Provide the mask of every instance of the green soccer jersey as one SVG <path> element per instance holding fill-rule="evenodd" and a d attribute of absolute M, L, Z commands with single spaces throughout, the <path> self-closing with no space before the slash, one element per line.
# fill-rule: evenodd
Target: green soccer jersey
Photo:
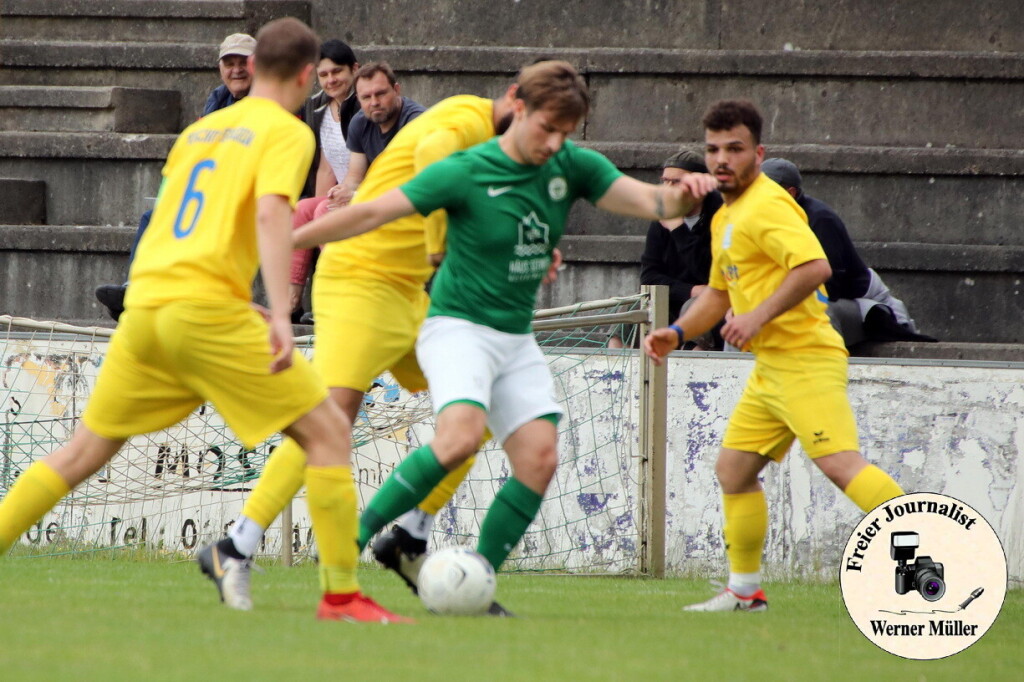
<path fill-rule="evenodd" d="M 447 253 L 433 284 L 429 316 L 453 316 L 509 333 L 529 333 L 538 288 L 550 264 L 552 251 L 563 234 L 569 209 L 578 197 L 596 203 L 622 173 L 607 159 L 595 151 L 579 148 L 569 141 L 542 166 L 522 165 L 508 157 L 495 138 L 433 164 L 400 188 L 423 216 L 442 208 L 448 212 Z"/>

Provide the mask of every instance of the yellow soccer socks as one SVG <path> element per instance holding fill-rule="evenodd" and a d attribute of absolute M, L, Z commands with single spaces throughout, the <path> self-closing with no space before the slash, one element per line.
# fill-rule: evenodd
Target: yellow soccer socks
<path fill-rule="evenodd" d="M 321 585 L 325 594 L 350 594 L 359 591 L 357 575 L 358 550 L 356 540 L 358 526 L 356 504 L 357 495 L 350 466 L 331 466 L 321 467 L 311 466 L 306 468 L 305 482 L 307 490 L 307 502 L 319 553 Z"/>
<path fill-rule="evenodd" d="M 26 531 L 70 491 L 68 484 L 56 471 L 43 461 L 36 461 L 20 477 L 0 504 L 0 554 L 5 553 L 17 540 L 20 535 Z"/>
<path fill-rule="evenodd" d="M 896 482 L 885 472 L 874 465 L 869 464 L 856 475 L 845 488 L 844 493 L 866 513 L 883 503 L 904 494 L 904 492 Z"/>
<path fill-rule="evenodd" d="M 242 514 L 258 524 L 265 530 L 300 490 L 305 480 L 307 459 L 306 454 L 292 438 L 286 438 L 275 450 L 268 459 L 259 480 L 244 505 Z"/>
<path fill-rule="evenodd" d="M 764 490 L 754 492 L 733 494 L 722 494 L 723 504 L 724 526 L 723 531 L 730 571 L 729 588 L 739 596 L 748 597 L 759 589 L 761 562 L 767 530 L 768 518 L 767 505 Z"/>

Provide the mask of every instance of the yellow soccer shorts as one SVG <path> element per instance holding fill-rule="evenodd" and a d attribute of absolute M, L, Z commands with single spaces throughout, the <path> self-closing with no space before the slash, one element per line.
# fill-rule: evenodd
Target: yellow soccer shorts
<path fill-rule="evenodd" d="M 336 277 L 318 271 L 315 277 L 312 297 L 315 322 L 314 367 L 329 387 L 341 387 L 365 392 L 380 374 L 388 369 L 403 387 L 411 392 L 426 391 L 427 383 L 416 359 L 415 346 L 417 337 L 429 305 L 429 297 L 422 288 L 411 284 L 398 284 L 370 278 L 350 278 Z"/>
<path fill-rule="evenodd" d="M 783 354 L 759 354 L 744 391 L 728 423 L 722 445 L 726 448 L 757 453 L 781 462 L 796 437 L 809 457 L 815 458 L 846 451 L 859 451 L 855 419 L 847 395 L 847 359 L 844 354 Z"/>
<path fill-rule="evenodd" d="M 154 308 L 132 308 L 123 313 L 100 370 L 95 389 L 82 418 L 86 426 L 97 435 L 116 440 L 163 429 L 182 420 L 203 401 L 211 402 L 246 447 L 251 447 L 298 420 L 327 398 L 326 388 L 309 363 L 296 350 L 291 368 L 272 375 L 268 369 L 272 358 L 266 321 L 243 300 L 213 303 L 177 302 Z"/>

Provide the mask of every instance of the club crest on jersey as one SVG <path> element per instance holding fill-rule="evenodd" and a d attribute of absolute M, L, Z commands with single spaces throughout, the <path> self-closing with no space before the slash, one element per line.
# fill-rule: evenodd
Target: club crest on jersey
<path fill-rule="evenodd" d="M 565 178 L 561 176 L 556 176 L 549 181 L 548 186 L 548 190 L 550 198 L 555 201 L 560 201 L 566 197 L 568 188 Z"/>
<path fill-rule="evenodd" d="M 548 254 L 549 234 L 550 229 L 548 225 L 540 221 L 535 212 L 529 214 L 518 223 L 518 242 L 514 248 L 514 254 L 518 257 L 527 257 Z"/>

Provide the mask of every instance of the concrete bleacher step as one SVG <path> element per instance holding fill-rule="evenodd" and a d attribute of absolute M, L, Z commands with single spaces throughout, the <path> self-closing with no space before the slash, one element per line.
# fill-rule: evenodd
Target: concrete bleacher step
<path fill-rule="evenodd" d="M 365 44 L 434 45 L 453 37 L 479 45 L 529 45 L 543 47 L 555 46 L 747 50 L 813 50 L 1024 51 L 1024 31 L 1019 31 L 1019 0 L 974 0 L 968 7 L 960 0 L 940 0 L 936 2 L 875 2 L 868 0 L 811 3 L 806 0 L 774 0 L 767 6 L 763 0 L 714 0 L 654 3 L 647 0 L 617 0 L 613 2 L 453 2 L 449 0 L 424 0 L 388 3 L 386 12 L 373 3 L 353 3 L 348 0 L 320 0 L 314 7 L 315 26 L 322 36 L 335 36 Z"/>
<path fill-rule="evenodd" d="M 947 342 L 931 343 L 909 342 L 889 342 L 885 343 L 862 343 L 854 349 L 854 355 L 858 357 L 881 358 L 897 358 L 907 360 L 946 360 L 955 365 L 964 361 L 1002 363 L 1015 363 L 1018 368 L 1024 361 L 1024 343 L 959 343 Z"/>
<path fill-rule="evenodd" d="M 50 223 L 84 225 L 136 225 L 142 212 L 152 205 L 145 197 L 154 197 L 159 187 L 160 170 L 176 137 L 168 134 L 136 134 L 101 132 L 84 133 L 30 132 L 8 132 L 0 132 L 0 176 L 16 178 L 45 180 L 48 186 L 46 212 Z"/>
<path fill-rule="evenodd" d="M 800 167 L 805 191 L 831 205 L 841 216 L 855 239 L 868 241 L 943 242 L 950 243 L 1024 245 L 1024 231 L 1018 229 L 1020 209 L 1019 197 L 1024 194 L 1024 149 L 998 150 L 821 145 L 785 145 L 766 140 L 766 155 L 788 158 Z M 604 153 L 621 169 L 645 181 L 656 181 L 663 161 L 681 146 L 670 143 L 586 141 L 582 143 Z M 601 212 L 583 204 L 574 213 L 567 232 L 577 234 L 637 234 L 639 223 Z M 688 147 L 700 151 L 702 145 L 692 144 Z"/>
<path fill-rule="evenodd" d="M 0 177 L 0 224 L 23 225 L 42 225 L 46 223 L 46 183 L 40 180 Z"/>
<path fill-rule="evenodd" d="M 257 2 L 234 0 L 197 1 L 193 0 L 5 0 L 0 6 L 0 20 L 3 24 L 5 36 L 22 40 L 59 41 L 107 41 L 125 39 L 142 42 L 181 42 L 186 35 L 188 41 L 218 45 L 227 34 L 243 31 L 253 33 L 271 16 L 297 16 L 308 20 L 309 2 L 286 0 Z"/>
<path fill-rule="evenodd" d="M 866 263 L 877 270 L 896 296 L 905 302 L 922 332 L 946 341 L 1024 344 L 1024 246 L 978 245 L 857 241 L 856 246 Z M 555 307 L 595 298 L 602 291 L 636 291 L 639 286 L 640 256 L 643 251 L 646 225 L 642 234 L 605 236 L 570 235 L 563 238 L 560 246 L 569 266 L 552 288 L 543 290 L 544 307 Z"/>
<path fill-rule="evenodd" d="M 99 319 L 106 317 L 105 310 L 94 297 L 94 288 L 100 284 L 125 281 L 128 264 L 128 253 L 135 232 L 135 228 L 55 225 L 39 226 L 0 225 L 0 291 L 6 292 L 0 304 L 0 312 L 44 320 Z"/>
<path fill-rule="evenodd" d="M 519 67 L 540 56 L 564 58 L 580 66 L 594 92 L 594 108 L 585 125 L 586 139 L 697 142 L 700 132 L 699 118 L 709 102 L 740 93 L 760 103 L 767 123 L 765 139 L 777 144 L 805 143 L 876 146 L 1002 148 L 1008 139 L 1024 138 L 1024 120 L 1000 106 L 977 106 L 977 102 L 1024 102 L 1024 54 L 981 54 L 896 52 L 671 50 L 614 48 L 426 47 L 363 45 L 355 47 L 362 59 L 386 59 L 399 71 L 406 93 L 427 105 L 458 92 L 498 95 Z M 183 91 L 183 117 L 197 116 L 207 93 L 215 84 L 216 44 L 30 41 L 12 39 L 0 41 L 0 83 L 74 85 L 112 84 L 177 89 Z"/>
<path fill-rule="evenodd" d="M 101 87 L 0 86 L 0 130 L 7 131 L 123 132 L 130 133 L 177 133 L 180 116 L 180 94 L 174 90 L 160 90 L 111 86 Z"/>
<path fill-rule="evenodd" d="M 718 99 L 741 95 L 758 103 L 766 120 L 765 138 L 779 144 L 799 143 L 990 148 L 1006 147 L 1008 139 L 1024 137 L 1024 119 L 1008 116 L 1005 107 L 976 107 L 976 102 L 1024 102 L 1024 54 L 985 54 L 837 51 L 664 50 L 645 48 L 587 48 L 419 47 L 363 46 L 360 51 L 388 61 L 402 74 L 405 90 L 433 102 L 465 84 L 451 75 L 460 74 L 476 87 L 472 91 L 498 92 L 517 68 L 539 56 L 567 59 L 585 74 L 595 99 L 585 130 L 586 139 L 691 142 L 701 139 L 700 117 L 708 104 Z"/>

